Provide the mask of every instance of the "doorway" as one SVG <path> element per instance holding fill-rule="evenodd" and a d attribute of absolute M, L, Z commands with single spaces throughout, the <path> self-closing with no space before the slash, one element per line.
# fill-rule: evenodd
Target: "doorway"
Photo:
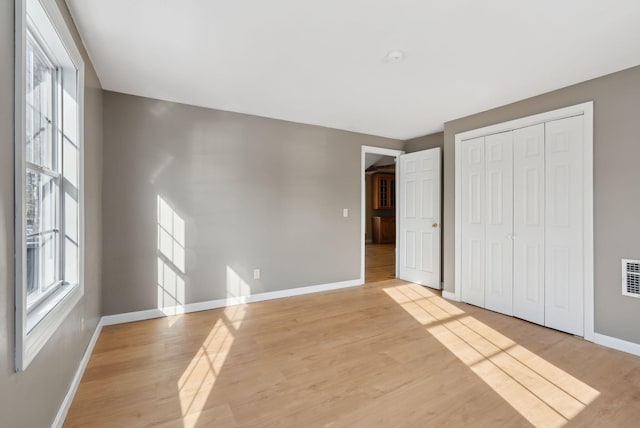
<path fill-rule="evenodd" d="M 395 185 L 396 177 L 396 161 L 395 157 L 368 153 L 365 157 L 365 177 L 366 219 L 365 244 L 366 253 L 365 282 L 375 282 L 396 278 L 395 264 L 396 242 L 396 215 L 395 211 L 396 199 Z"/>
<path fill-rule="evenodd" d="M 363 283 L 398 278 L 436 289 L 441 289 L 440 265 L 441 255 L 441 229 L 440 225 L 441 205 L 441 149 L 437 148 L 405 154 L 401 151 L 367 146 L 362 147 L 361 182 L 361 225 L 361 279 Z M 372 197 L 372 210 L 367 212 L 367 200 Z M 368 175 L 371 175 L 371 186 L 367 188 Z M 373 212 L 374 208 L 383 209 L 379 212 Z M 376 246 L 387 243 L 387 248 Z M 367 235 L 369 223 L 372 231 Z M 372 243 L 367 245 L 368 236 Z M 373 204 L 378 197 L 377 205 Z"/>
<path fill-rule="evenodd" d="M 397 150 L 367 146 L 362 146 L 361 178 L 362 218 L 361 278 L 363 282 L 376 282 L 396 278 L 398 271 L 397 243 L 398 227 L 396 220 L 398 216 L 397 199 L 397 163 L 398 157 L 405 152 Z"/>

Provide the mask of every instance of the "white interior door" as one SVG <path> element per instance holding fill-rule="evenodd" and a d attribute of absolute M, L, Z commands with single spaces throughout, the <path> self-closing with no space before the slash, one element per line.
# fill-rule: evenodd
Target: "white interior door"
<path fill-rule="evenodd" d="M 544 238 L 545 233 L 544 216 L 545 158 L 544 123 L 514 130 L 514 211 L 513 306 L 513 314 L 518 317 L 539 324 L 544 324 L 545 305 L 544 282 L 545 269 L 544 264 L 545 257 Z"/>
<path fill-rule="evenodd" d="M 441 180 L 440 168 L 441 160 L 440 147 L 428 150 L 406 154 L 400 156 L 400 224 L 399 245 L 400 259 L 399 278 L 433 288 L 440 289 L 440 247 Z"/>
<path fill-rule="evenodd" d="M 462 232 L 461 253 L 461 300 L 481 307 L 485 307 L 485 178 L 484 137 L 463 142 L 461 147 L 462 179 L 461 194 L 461 228 Z"/>
<path fill-rule="evenodd" d="M 512 141 L 513 133 L 512 131 L 485 136 L 485 202 L 486 206 L 485 243 L 485 308 L 509 315 L 513 314 L 513 269 L 513 239 L 513 145 Z"/>
<path fill-rule="evenodd" d="M 584 242 L 583 221 L 583 116 L 578 116 L 545 123 L 545 167 L 546 171 L 545 202 L 545 213 L 545 325 L 560 330 L 581 336 L 583 335 L 583 314 L 584 310 L 583 295 L 584 268 L 583 263 Z"/>

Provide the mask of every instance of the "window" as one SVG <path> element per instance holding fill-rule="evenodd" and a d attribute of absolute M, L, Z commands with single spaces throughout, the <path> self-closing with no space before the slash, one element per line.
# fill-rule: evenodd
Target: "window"
<path fill-rule="evenodd" d="M 27 269 L 27 309 L 31 309 L 40 302 L 62 282 L 59 267 L 61 251 L 59 235 L 60 229 L 59 221 L 60 193 L 60 178 L 59 145 L 53 129 L 59 128 L 53 116 L 57 82 L 57 71 L 29 31 L 27 31 L 26 68 L 26 166 L 25 185 Z"/>
<path fill-rule="evenodd" d="M 16 0 L 16 243 L 16 370 L 22 370 L 26 368 L 83 295 L 82 273 L 83 226 L 82 197 L 82 136 L 84 69 L 82 58 L 57 7 L 55 0 Z"/>

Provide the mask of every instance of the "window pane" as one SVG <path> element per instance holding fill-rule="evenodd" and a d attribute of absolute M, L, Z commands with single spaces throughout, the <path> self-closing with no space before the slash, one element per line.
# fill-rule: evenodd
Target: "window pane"
<path fill-rule="evenodd" d="M 28 300 L 31 304 L 36 299 L 59 279 L 59 235 L 57 221 L 59 191 L 57 181 L 53 178 L 27 168 L 25 187 L 26 222 L 27 244 L 27 290 Z"/>
<path fill-rule="evenodd" d="M 57 232 L 47 233 L 41 236 L 41 242 L 42 242 L 40 259 L 42 276 L 41 277 L 41 291 L 45 292 L 58 281 L 57 271 L 58 273 L 58 258 L 59 248 L 58 241 L 59 233 Z"/>
<path fill-rule="evenodd" d="M 58 228 L 57 223 L 57 218 L 58 198 L 59 196 L 57 183 L 55 179 L 47 175 L 39 173 L 33 170 L 27 169 L 25 186 L 26 208 L 26 231 L 28 236 Z"/>
<path fill-rule="evenodd" d="M 64 277 L 65 281 L 71 284 L 77 284 L 79 276 L 79 221 L 78 223 L 79 212 L 78 203 L 76 199 L 78 193 L 75 193 L 76 197 L 69 193 L 64 193 L 64 223 L 65 225 L 64 230 L 65 236 L 63 237 L 64 241 Z"/>
<path fill-rule="evenodd" d="M 29 37 L 27 42 L 26 63 L 27 78 L 26 83 L 26 161 L 49 168 L 54 170 L 54 142 L 52 126 L 53 122 L 53 110 L 54 70 L 49 64 L 46 58 L 33 39 Z"/>
<path fill-rule="evenodd" d="M 26 224 L 26 232 L 28 237 L 37 234 L 40 230 L 41 204 L 40 205 L 41 179 L 41 175 L 30 170 L 27 170 L 25 185 Z"/>
<path fill-rule="evenodd" d="M 65 178 L 69 184 L 76 188 L 78 187 L 78 178 L 79 174 L 78 161 L 78 148 L 70 140 L 65 137 L 63 140 L 63 158 L 64 166 L 63 173 Z"/>
<path fill-rule="evenodd" d="M 28 239 L 27 244 L 27 296 L 32 296 L 38 294 L 39 276 L 40 276 L 39 269 L 39 257 L 40 253 L 39 248 L 39 237 L 36 236 Z"/>
<path fill-rule="evenodd" d="M 59 234 L 57 230 L 28 238 L 27 249 L 27 308 L 36 303 L 38 298 L 45 293 L 58 282 Z"/>

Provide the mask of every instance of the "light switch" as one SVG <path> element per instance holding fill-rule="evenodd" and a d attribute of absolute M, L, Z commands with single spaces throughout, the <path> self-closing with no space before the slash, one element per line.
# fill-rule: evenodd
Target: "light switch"
<path fill-rule="evenodd" d="M 343 208 L 343 217 L 345 217 L 345 218 L 349 216 L 349 211 L 346 207 L 344 210 Z"/>
<path fill-rule="evenodd" d="M 254 280 L 256 280 L 260 279 L 261 274 L 260 269 L 255 269 L 254 268 L 253 273 Z"/>

